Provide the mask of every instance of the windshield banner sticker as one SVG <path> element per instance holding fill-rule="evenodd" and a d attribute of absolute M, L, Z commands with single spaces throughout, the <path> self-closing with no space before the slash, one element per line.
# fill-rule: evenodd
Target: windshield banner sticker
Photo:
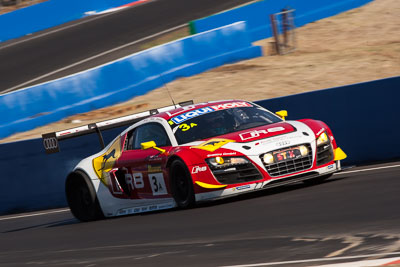
<path fill-rule="evenodd" d="M 177 116 L 171 119 L 171 120 L 177 124 L 178 124 L 189 119 L 214 111 L 213 109 L 209 107 L 204 107 L 206 108 L 202 108 L 185 113 Z"/>
<path fill-rule="evenodd" d="M 246 102 L 231 102 L 233 103 L 228 103 L 216 105 L 211 106 L 215 111 L 220 110 L 232 108 L 243 107 L 252 107 L 252 105 Z"/>
<path fill-rule="evenodd" d="M 217 111 L 225 109 L 240 107 L 252 107 L 252 105 L 246 102 L 230 102 L 232 103 L 227 103 L 223 104 L 215 105 L 208 107 L 202 108 L 195 110 L 190 111 L 172 118 L 171 120 L 175 123 L 178 124 L 190 119 L 210 112 Z"/>

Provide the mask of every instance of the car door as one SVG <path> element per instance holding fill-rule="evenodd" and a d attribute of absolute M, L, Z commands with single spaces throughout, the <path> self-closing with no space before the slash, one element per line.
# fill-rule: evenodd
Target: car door
<path fill-rule="evenodd" d="M 168 174 L 165 167 L 167 162 L 167 153 L 166 153 L 162 153 L 155 149 L 151 148 L 145 150 L 141 149 L 141 143 L 145 142 L 154 141 L 158 147 L 165 149 L 168 153 L 171 147 L 171 143 L 167 134 L 164 128 L 160 123 L 155 122 L 151 122 L 139 126 L 127 133 L 123 150 L 116 166 L 118 169 L 116 174 L 123 190 L 131 199 L 149 199 L 169 197 L 169 186 L 166 178 Z"/>

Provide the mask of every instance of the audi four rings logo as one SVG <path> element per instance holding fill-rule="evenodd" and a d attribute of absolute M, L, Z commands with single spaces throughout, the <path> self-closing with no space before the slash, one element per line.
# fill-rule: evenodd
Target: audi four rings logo
<path fill-rule="evenodd" d="M 49 137 L 51 138 L 45 138 L 43 141 L 44 148 L 47 150 L 52 149 L 56 149 L 58 146 L 58 142 L 57 138 L 53 137 Z"/>

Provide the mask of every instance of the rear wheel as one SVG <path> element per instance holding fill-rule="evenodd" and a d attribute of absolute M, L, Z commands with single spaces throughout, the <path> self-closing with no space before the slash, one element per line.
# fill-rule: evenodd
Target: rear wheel
<path fill-rule="evenodd" d="M 189 172 L 186 165 L 180 160 L 176 160 L 171 163 L 170 169 L 170 175 L 171 179 L 170 183 L 173 196 L 179 208 L 189 208 L 194 206 L 195 202 L 193 183 Z"/>
<path fill-rule="evenodd" d="M 325 175 L 310 179 L 306 180 L 305 180 L 302 182 L 308 185 L 314 185 L 322 183 L 324 181 L 333 175 L 332 173 L 330 174 Z"/>
<path fill-rule="evenodd" d="M 73 173 L 73 174 L 69 176 L 66 182 L 66 193 L 67 201 L 69 205 L 71 211 L 75 217 L 81 221 L 92 221 L 104 218 L 104 216 L 102 212 L 93 186 L 88 177 L 84 177 L 84 174 Z"/>

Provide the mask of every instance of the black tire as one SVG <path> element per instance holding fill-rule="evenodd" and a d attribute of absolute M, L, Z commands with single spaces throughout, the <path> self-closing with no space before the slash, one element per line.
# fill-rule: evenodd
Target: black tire
<path fill-rule="evenodd" d="M 73 215 L 79 220 L 84 222 L 98 220 L 104 218 L 104 216 L 102 212 L 94 189 L 92 184 L 89 179 L 85 174 L 81 173 L 73 173 L 67 178 L 66 185 L 66 196 L 68 204 Z"/>
<path fill-rule="evenodd" d="M 302 181 L 307 185 L 314 185 L 319 184 L 323 182 L 327 179 L 333 175 L 333 173 L 329 174 L 326 175 L 322 176 L 321 176 L 314 178 Z"/>
<path fill-rule="evenodd" d="M 190 208 L 195 205 L 195 201 L 193 185 L 192 179 L 187 167 L 182 161 L 177 159 L 173 161 L 170 167 L 170 183 L 172 194 L 179 208 Z"/>

